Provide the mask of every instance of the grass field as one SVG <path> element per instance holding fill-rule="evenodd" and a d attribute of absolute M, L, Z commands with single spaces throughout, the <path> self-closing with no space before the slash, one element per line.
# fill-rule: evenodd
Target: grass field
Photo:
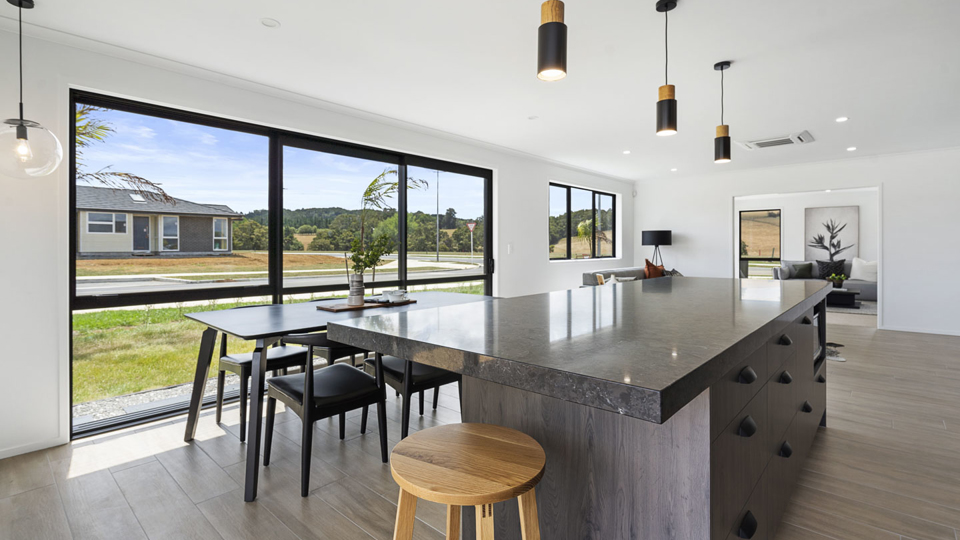
<path fill-rule="evenodd" d="M 225 303 L 225 304 L 131 310 L 117 310 L 81 313 L 75 313 L 73 317 L 73 380 L 74 404 L 191 382 L 194 374 L 198 349 L 203 326 L 183 317 L 186 313 L 225 309 L 253 303 Z M 429 290 L 475 294 L 483 294 L 483 285 L 470 284 Z M 233 339 L 228 342 L 230 352 L 248 352 L 253 350 L 253 343 Z M 217 376 L 217 361 L 215 356 L 210 375 Z M 308 301 L 309 298 L 289 301 Z"/>
<path fill-rule="evenodd" d="M 589 258 L 591 255 L 591 249 L 590 242 L 582 240 L 577 237 L 571 239 L 572 258 L 576 259 Z M 566 259 L 566 238 L 562 238 L 554 245 L 554 249 L 550 254 L 550 258 L 562 259 Z M 612 255 L 612 242 L 604 242 L 602 245 L 602 252 L 597 256 L 607 256 Z M 612 231 L 606 231 L 607 238 L 612 238 Z"/>
<path fill-rule="evenodd" d="M 183 258 L 139 257 L 120 259 L 80 259 L 76 260 L 77 276 L 97 276 L 192 273 L 268 271 L 268 254 L 259 252 L 239 252 L 229 256 Z M 285 270 L 310 269 L 332 269 L 345 267 L 343 258 L 317 254 L 308 256 L 293 254 L 285 254 L 283 262 Z"/>
<path fill-rule="evenodd" d="M 747 257 L 766 258 L 775 258 L 780 256 L 780 247 L 781 221 L 780 216 L 770 216 L 767 211 L 759 212 L 741 212 L 741 240 L 747 245 Z"/>

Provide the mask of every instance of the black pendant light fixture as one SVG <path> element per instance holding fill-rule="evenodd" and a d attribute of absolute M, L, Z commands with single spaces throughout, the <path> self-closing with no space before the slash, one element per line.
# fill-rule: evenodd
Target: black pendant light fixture
<path fill-rule="evenodd" d="M 731 138 L 729 135 L 729 126 L 724 123 L 724 71 L 730 68 L 733 62 L 729 61 L 723 61 L 715 64 L 714 69 L 721 72 L 721 124 L 717 126 L 716 130 L 715 147 L 715 163 L 719 164 L 731 162 Z"/>
<path fill-rule="evenodd" d="M 567 27 L 564 22 L 564 3 L 560 0 L 547 0 L 541 4 L 541 23 L 538 33 L 538 78 L 545 81 L 555 81 L 563 79 L 566 75 Z"/>
<path fill-rule="evenodd" d="M 6 0 L 18 8 L 19 31 L 20 87 L 19 117 L 3 121 L 5 127 L 0 132 L 0 175 L 26 179 L 48 175 L 56 169 L 62 160 L 62 147 L 55 136 L 36 122 L 24 119 L 23 109 L 22 9 L 33 9 L 34 0 Z"/>
<path fill-rule="evenodd" d="M 659 88 L 659 99 L 657 105 L 657 136 L 669 136 L 677 134 L 677 104 L 675 92 L 675 86 L 668 83 L 668 12 L 674 9 L 677 5 L 677 0 L 658 0 L 656 4 L 656 10 L 664 14 L 665 20 L 665 84 Z"/>

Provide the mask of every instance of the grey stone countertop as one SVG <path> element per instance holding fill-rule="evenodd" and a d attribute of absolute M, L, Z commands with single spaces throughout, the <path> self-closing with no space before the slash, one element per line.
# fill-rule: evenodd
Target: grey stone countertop
<path fill-rule="evenodd" d="M 824 281 L 794 281 L 671 277 L 585 288 L 373 316 L 330 323 L 328 331 L 333 340 L 548 396 L 661 424 L 718 380 L 725 372 L 827 296 L 830 284 Z"/>

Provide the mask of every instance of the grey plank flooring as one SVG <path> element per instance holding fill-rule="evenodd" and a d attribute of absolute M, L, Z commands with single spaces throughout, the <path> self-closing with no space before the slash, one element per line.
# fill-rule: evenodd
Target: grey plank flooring
<path fill-rule="evenodd" d="M 392 536 L 398 490 L 387 465 L 380 463 L 375 410 L 371 410 L 367 434 L 359 434 L 360 412 L 348 413 L 346 441 L 338 440 L 338 418 L 316 423 L 309 498 L 299 497 L 301 422 L 292 414 L 279 408 L 271 465 L 261 470 L 259 499 L 250 505 L 241 501 L 246 445 L 240 443 L 238 407 L 225 408 L 222 425 L 214 424 L 212 411 L 203 412 L 194 444 L 183 443 L 184 418 L 170 419 L 0 461 L 0 540 L 91 539 L 202 539 L 262 538 L 314 540 L 389 540 Z M 846 363 L 829 363 L 828 426 L 817 438 L 776 540 L 842 540 L 867 538 L 885 540 L 957 540 L 960 513 L 960 338 L 881 331 L 869 328 L 834 325 L 829 328 L 829 340 L 845 344 Z M 456 384 L 442 388 L 438 411 L 431 410 L 432 395 L 428 392 L 426 414 L 420 418 L 414 397 L 411 432 L 460 420 Z M 444 506 L 422 501 L 418 503 L 415 539 L 443 539 Z M 389 446 L 399 441 L 401 401 L 390 391 L 387 406 Z"/>

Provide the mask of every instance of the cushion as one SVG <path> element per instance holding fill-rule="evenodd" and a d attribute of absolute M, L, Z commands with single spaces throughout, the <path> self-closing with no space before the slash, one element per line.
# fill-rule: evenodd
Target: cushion
<path fill-rule="evenodd" d="M 293 346 L 281 346 L 279 347 L 272 347 L 267 349 L 267 370 L 281 369 L 287 367 L 291 367 L 305 364 L 307 349 L 303 347 Z M 219 360 L 221 364 L 233 366 L 252 365 L 252 352 L 250 353 L 239 353 L 226 355 Z"/>
<path fill-rule="evenodd" d="M 789 279 L 813 279 L 813 263 L 800 263 L 791 265 Z"/>
<path fill-rule="evenodd" d="M 860 280 L 870 282 L 877 282 L 878 274 L 878 265 L 877 261 L 869 262 L 856 256 L 853 260 L 849 278 L 853 280 Z"/>
<path fill-rule="evenodd" d="M 412 366 L 413 386 L 436 386 L 459 380 L 459 374 L 413 361 Z M 402 384 L 404 376 L 405 360 L 392 356 L 382 356 L 384 374 L 388 383 L 393 382 Z M 368 373 L 374 374 L 376 364 L 375 359 L 366 359 L 365 368 Z"/>
<path fill-rule="evenodd" d="M 319 407 L 336 405 L 369 398 L 372 402 L 379 400 L 380 390 L 377 386 L 375 378 L 354 367 L 343 364 L 337 364 L 314 370 L 314 404 Z M 298 403 L 302 403 L 304 374 L 294 374 L 284 376 L 269 378 L 267 382 L 271 389 L 288 396 Z"/>
<path fill-rule="evenodd" d="M 818 274 L 820 279 L 826 279 L 835 274 L 838 276 L 844 274 L 844 268 L 845 258 L 844 260 L 832 261 L 817 261 L 818 269 Z"/>
<path fill-rule="evenodd" d="M 673 270 L 665 270 L 664 272 L 664 276 L 681 277 L 683 277 L 683 274 L 682 274 L 678 271 L 675 269 L 671 269 Z"/>
<path fill-rule="evenodd" d="M 662 265 L 656 266 L 648 260 L 645 260 L 645 278 L 647 279 L 661 277 L 664 275 L 664 268 Z"/>

